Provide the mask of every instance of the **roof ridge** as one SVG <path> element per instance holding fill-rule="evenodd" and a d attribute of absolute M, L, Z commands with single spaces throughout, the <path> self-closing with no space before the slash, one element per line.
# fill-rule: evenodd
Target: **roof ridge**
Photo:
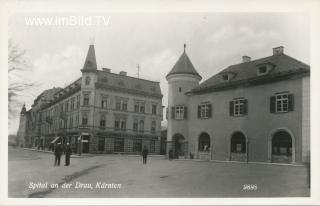
<path fill-rule="evenodd" d="M 111 74 L 117 76 L 126 77 L 135 79 L 140 80 L 141 80 L 154 83 L 161 83 L 158 81 L 154 81 L 146 79 L 140 78 L 135 77 L 126 75 L 121 75 L 116 73 L 108 72 L 102 70 L 98 70 L 98 72 L 106 73 L 107 74 Z"/>

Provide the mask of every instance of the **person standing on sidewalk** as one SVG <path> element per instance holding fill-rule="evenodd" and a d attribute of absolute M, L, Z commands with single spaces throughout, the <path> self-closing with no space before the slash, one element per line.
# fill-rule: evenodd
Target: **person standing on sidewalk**
<path fill-rule="evenodd" d="M 69 166 L 70 164 L 70 158 L 72 151 L 70 146 L 68 142 L 65 149 L 65 166 Z"/>
<path fill-rule="evenodd" d="M 60 166 L 60 161 L 62 153 L 61 143 L 58 143 L 56 146 L 54 153 L 55 157 L 55 161 L 54 166 Z"/>
<path fill-rule="evenodd" d="M 147 149 L 145 145 L 144 148 L 142 152 L 143 160 L 143 164 L 146 164 L 147 162 L 148 149 Z"/>

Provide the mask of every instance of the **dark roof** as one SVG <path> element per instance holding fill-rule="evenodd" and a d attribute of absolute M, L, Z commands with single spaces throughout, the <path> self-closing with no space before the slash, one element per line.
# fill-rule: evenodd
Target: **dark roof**
<path fill-rule="evenodd" d="M 183 53 L 178 60 L 172 69 L 167 75 L 166 77 L 173 74 L 192 74 L 200 77 L 201 78 L 202 78 L 198 73 L 194 67 L 188 56 L 185 51 Z"/>
<path fill-rule="evenodd" d="M 90 45 L 89 48 L 86 58 L 83 68 L 85 70 L 97 70 L 97 66 L 95 52 L 94 45 Z"/>
<path fill-rule="evenodd" d="M 306 64 L 295 59 L 285 54 L 279 54 L 263 58 L 230 66 L 208 79 L 202 83 L 197 87 L 191 90 L 191 93 L 195 93 L 209 91 L 211 89 L 226 88 L 229 86 L 235 86 L 243 83 L 247 83 L 251 81 L 262 80 L 267 80 L 272 78 L 304 72 L 310 72 L 310 67 Z M 257 70 L 259 67 L 259 65 L 270 64 L 273 68 L 268 74 L 259 76 Z M 233 78 L 228 81 L 223 81 L 220 74 L 228 73 L 232 74 Z"/>
<path fill-rule="evenodd" d="M 153 96 L 155 97 L 162 98 L 162 95 L 159 82 L 152 81 L 139 78 L 132 77 L 125 75 L 118 74 L 104 71 L 98 70 L 98 83 L 96 83 L 96 87 L 102 88 L 111 89 L 119 91 L 133 93 L 137 94 Z"/>

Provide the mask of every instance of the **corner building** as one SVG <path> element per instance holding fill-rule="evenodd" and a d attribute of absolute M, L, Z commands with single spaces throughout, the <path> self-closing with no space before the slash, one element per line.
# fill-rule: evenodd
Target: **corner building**
<path fill-rule="evenodd" d="M 128 76 L 123 70 L 119 74 L 111 73 L 110 69 L 103 68 L 102 70 L 98 70 L 96 60 L 94 46 L 90 45 L 84 65 L 81 71 L 83 76 L 64 88 L 55 92 L 53 97 L 47 103 L 36 106 L 37 101 L 27 113 L 30 114 L 35 113 L 33 119 L 28 118 L 26 141 L 29 147 L 48 148 L 57 142 L 61 142 L 62 144 L 71 143 L 74 152 L 83 153 L 140 153 L 145 145 L 151 154 L 160 154 L 160 144 L 162 113 L 162 94 L 160 88 L 159 82 L 151 81 Z"/>
<path fill-rule="evenodd" d="M 273 55 L 264 58 L 253 60 L 248 56 L 244 56 L 240 64 L 231 65 L 200 84 L 201 77 L 191 62 L 185 50 L 170 72 L 166 76 L 169 85 L 168 90 L 168 106 L 167 117 L 168 121 L 167 142 L 167 152 L 172 150 L 175 158 L 194 158 L 210 160 L 254 162 L 263 162 L 301 164 L 310 161 L 310 67 L 303 63 L 285 54 L 283 47 L 273 48 Z"/>

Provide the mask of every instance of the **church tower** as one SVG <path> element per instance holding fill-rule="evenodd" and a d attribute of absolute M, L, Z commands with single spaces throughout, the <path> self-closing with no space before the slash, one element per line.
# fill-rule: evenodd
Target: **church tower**
<path fill-rule="evenodd" d="M 186 52 L 186 46 L 184 43 L 184 50 L 182 54 L 172 69 L 167 75 L 166 78 L 168 82 L 168 117 L 167 140 L 167 155 L 171 149 L 173 157 L 177 158 L 180 156 L 188 157 L 188 122 L 187 124 L 188 116 L 188 97 L 186 93 L 187 92 L 199 85 L 199 83 L 202 78 L 195 69 Z"/>

